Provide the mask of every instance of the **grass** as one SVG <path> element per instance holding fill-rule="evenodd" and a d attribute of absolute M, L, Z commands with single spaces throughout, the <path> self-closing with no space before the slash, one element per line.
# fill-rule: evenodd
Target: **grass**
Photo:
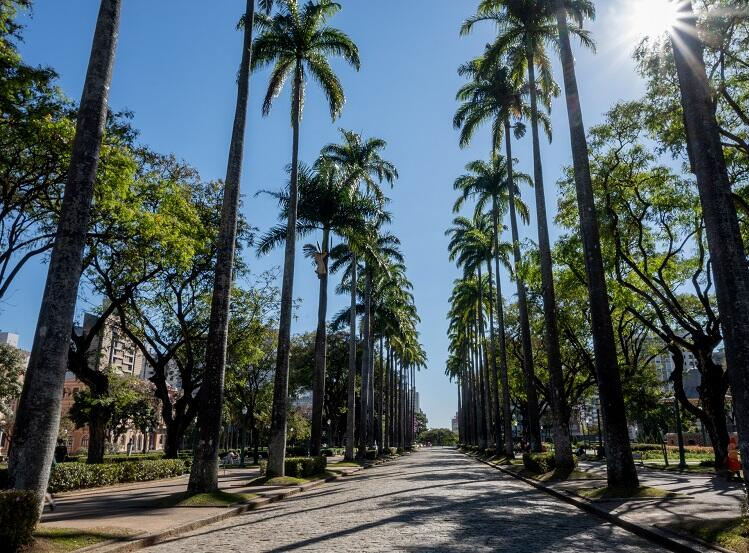
<path fill-rule="evenodd" d="M 733 519 L 721 519 L 690 521 L 686 523 L 671 525 L 667 528 L 689 534 L 709 543 L 715 544 L 738 553 L 749 553 L 749 521 L 744 518 L 737 518 Z"/>
<path fill-rule="evenodd" d="M 523 477 L 528 478 L 541 482 L 568 481 L 591 480 L 600 480 L 604 478 L 599 475 L 583 471 L 574 470 L 570 472 L 553 471 L 543 474 L 538 474 L 528 470 L 522 464 L 514 464 L 507 469 Z"/>
<path fill-rule="evenodd" d="M 327 466 L 330 468 L 345 467 L 360 467 L 361 465 L 360 463 L 348 461 L 341 461 L 343 462 L 331 463 Z"/>
<path fill-rule="evenodd" d="M 655 498 L 663 498 L 686 497 L 684 495 L 657 488 L 641 486 L 634 490 L 604 487 L 590 488 L 584 488 L 573 491 L 578 495 L 584 498 L 596 500 L 615 499 L 632 499 Z"/>
<path fill-rule="evenodd" d="M 246 502 L 257 497 L 257 494 L 236 494 L 219 490 L 214 492 L 197 494 L 190 492 L 180 492 L 161 499 L 156 502 L 156 506 L 161 508 L 174 507 L 227 507 L 236 504 Z"/>
<path fill-rule="evenodd" d="M 121 539 L 132 533 L 126 529 L 106 528 L 78 529 L 70 528 L 39 528 L 34 532 L 35 542 L 25 551 L 37 553 L 65 553 L 114 539 Z"/>
<path fill-rule="evenodd" d="M 327 471 L 326 472 L 307 477 L 308 478 L 298 478 L 286 476 L 280 477 L 274 477 L 270 478 L 266 476 L 259 477 L 252 480 L 247 484 L 250 486 L 297 486 L 312 481 L 327 478 L 333 476 L 340 476 L 336 473 Z"/>

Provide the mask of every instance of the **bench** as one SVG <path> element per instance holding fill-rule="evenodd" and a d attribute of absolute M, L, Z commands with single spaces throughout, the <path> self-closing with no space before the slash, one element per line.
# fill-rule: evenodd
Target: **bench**
<path fill-rule="evenodd" d="M 640 465 L 644 466 L 644 454 L 641 452 L 633 452 L 632 456 L 634 461 L 639 461 Z"/>

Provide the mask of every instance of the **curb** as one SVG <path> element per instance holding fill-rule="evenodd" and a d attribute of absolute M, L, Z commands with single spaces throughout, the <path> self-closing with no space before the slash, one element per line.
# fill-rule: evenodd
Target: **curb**
<path fill-rule="evenodd" d="M 468 457 L 472 458 L 522 482 L 581 509 L 623 529 L 657 544 L 677 553 L 704 553 L 704 549 L 699 549 L 683 542 L 693 542 L 697 545 L 724 553 L 732 553 L 722 548 L 714 546 L 706 542 L 702 542 L 675 532 L 666 530 L 655 526 L 651 527 L 641 525 L 625 520 L 618 516 L 599 508 L 592 502 L 583 498 L 575 497 L 566 492 L 553 489 L 539 482 L 527 478 L 484 460 L 464 453 Z"/>
<path fill-rule="evenodd" d="M 124 553 L 139 550 L 156 545 L 166 540 L 197 529 L 220 522 L 283 500 L 324 484 L 339 480 L 375 466 L 388 463 L 393 460 L 389 459 L 384 461 L 367 464 L 343 474 L 333 475 L 299 485 L 273 495 L 254 499 L 234 507 L 228 508 L 223 512 L 151 534 L 133 536 L 126 541 L 114 539 L 77 550 L 75 553 Z"/>

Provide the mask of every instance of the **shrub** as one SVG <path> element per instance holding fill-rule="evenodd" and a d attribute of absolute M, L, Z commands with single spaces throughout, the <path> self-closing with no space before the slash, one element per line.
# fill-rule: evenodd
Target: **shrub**
<path fill-rule="evenodd" d="M 0 468 L 0 490 L 3 490 L 9 487 L 9 472 L 7 468 Z"/>
<path fill-rule="evenodd" d="M 290 457 L 304 457 L 308 455 L 309 451 L 307 447 L 303 446 L 290 446 L 292 447 L 287 447 L 286 451 L 286 455 Z"/>
<path fill-rule="evenodd" d="M 378 456 L 378 453 L 377 449 L 368 449 L 365 454 L 365 459 L 370 460 L 376 460 Z"/>
<path fill-rule="evenodd" d="M 146 481 L 178 476 L 189 472 L 191 463 L 185 460 L 154 460 L 121 462 L 89 465 L 82 463 L 67 463 L 55 465 L 52 470 L 48 488 L 51 493 L 56 493 L 80 489 L 98 487 L 124 483 Z"/>
<path fill-rule="evenodd" d="M 396 447 L 389 447 L 388 450 L 389 451 L 389 455 L 394 456 L 398 455 L 398 451 Z"/>
<path fill-rule="evenodd" d="M 529 471 L 536 474 L 544 474 L 553 471 L 555 468 L 554 454 L 550 453 L 523 453 L 523 463 L 525 468 Z"/>
<path fill-rule="evenodd" d="M 324 473 L 327 466 L 327 459 L 323 456 L 318 457 L 290 457 L 285 459 L 285 475 L 297 478 L 303 478 L 319 474 Z"/>
<path fill-rule="evenodd" d="M 259 463 L 259 468 L 260 474 L 261 476 L 265 476 L 267 472 L 267 468 L 268 462 L 267 460 L 260 460 Z"/>
<path fill-rule="evenodd" d="M 3 551 L 15 551 L 31 542 L 33 533 L 38 517 L 39 509 L 38 498 L 33 492 L 17 490 L 0 491 L 0 541 Z"/>

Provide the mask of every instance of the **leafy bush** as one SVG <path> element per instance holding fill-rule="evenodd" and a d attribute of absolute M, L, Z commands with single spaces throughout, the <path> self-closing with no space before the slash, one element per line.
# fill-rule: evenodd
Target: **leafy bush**
<path fill-rule="evenodd" d="M 139 461 L 160 460 L 164 459 L 164 452 L 151 452 L 146 454 L 140 453 L 134 453 L 130 455 L 118 453 L 119 454 L 104 455 L 104 464 L 120 463 L 127 462 Z M 68 456 L 65 462 L 86 462 L 86 455 L 77 454 L 79 455 Z M 185 459 L 192 458 L 193 454 L 191 451 L 182 451 L 178 452 L 178 459 Z"/>
<path fill-rule="evenodd" d="M 55 465 L 52 470 L 48 490 L 53 493 L 125 483 L 146 481 L 179 476 L 189 472 L 191 464 L 188 460 L 152 460 L 108 463 L 102 464 L 66 463 Z"/>
<path fill-rule="evenodd" d="M 31 542 L 34 529 L 38 518 L 39 506 L 37 497 L 33 492 L 16 490 L 0 491 L 0 541 L 3 551 L 16 551 L 21 547 Z"/>
<path fill-rule="evenodd" d="M 327 466 L 327 459 L 323 456 L 318 457 L 290 457 L 285 459 L 285 476 L 303 478 L 319 474 L 324 473 Z"/>
<path fill-rule="evenodd" d="M 304 478 L 320 474 L 325 472 L 327 465 L 327 459 L 324 455 L 319 457 L 287 457 L 285 460 L 285 476 L 297 478 Z M 267 461 L 264 460 L 260 462 L 260 472 L 261 476 L 267 475 Z"/>
<path fill-rule="evenodd" d="M 330 457 L 344 454 L 344 452 L 343 448 L 326 448 L 321 451 L 321 455 L 322 455 L 326 457 Z"/>
<path fill-rule="evenodd" d="M 544 474 L 553 471 L 555 468 L 554 454 L 546 452 L 548 453 L 523 453 L 523 463 L 525 468 L 529 471 L 536 474 Z"/>

